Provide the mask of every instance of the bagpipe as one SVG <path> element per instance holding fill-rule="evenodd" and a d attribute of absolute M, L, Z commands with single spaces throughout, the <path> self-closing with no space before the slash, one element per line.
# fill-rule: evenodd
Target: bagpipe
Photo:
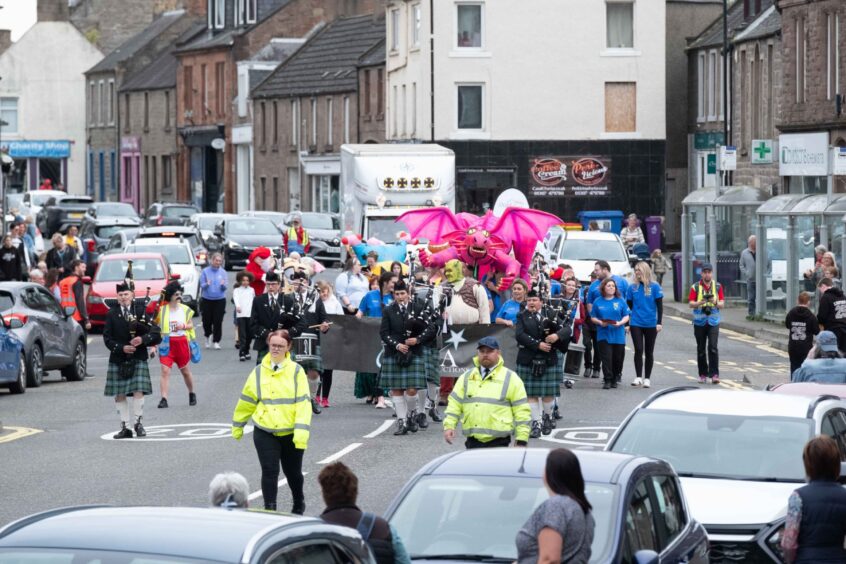
<path fill-rule="evenodd" d="M 415 338 L 419 338 L 432 323 L 434 323 L 439 316 L 439 308 L 435 306 L 434 293 L 434 286 L 418 282 L 412 282 L 411 287 L 412 291 L 403 328 L 405 339 Z M 411 364 L 412 355 L 411 348 L 406 354 L 400 354 L 399 361 L 400 366 L 407 366 Z M 418 291 L 422 287 L 426 287 L 426 291 L 425 295 L 422 299 L 417 297 Z"/>
<path fill-rule="evenodd" d="M 537 270 L 537 278 L 534 288 L 538 293 L 543 303 L 541 310 L 541 328 L 544 338 L 554 333 L 558 333 L 566 328 L 566 338 L 561 338 L 552 345 L 554 349 L 566 354 L 569 347 L 572 331 L 573 319 L 579 305 L 578 300 L 569 299 L 551 296 L 551 287 L 549 277 L 542 265 L 539 258 L 534 262 Z"/>

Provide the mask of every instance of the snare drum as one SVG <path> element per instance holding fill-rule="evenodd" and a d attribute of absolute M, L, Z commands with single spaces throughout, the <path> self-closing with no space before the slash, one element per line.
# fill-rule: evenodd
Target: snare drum
<path fill-rule="evenodd" d="M 292 351 L 296 362 L 301 363 L 304 361 L 315 361 L 319 359 L 318 348 L 319 345 L 318 336 L 314 334 L 302 334 L 292 340 Z"/>

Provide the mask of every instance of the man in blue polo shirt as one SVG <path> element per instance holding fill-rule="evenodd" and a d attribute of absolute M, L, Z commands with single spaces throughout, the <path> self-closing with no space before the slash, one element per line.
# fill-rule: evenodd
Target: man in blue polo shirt
<path fill-rule="evenodd" d="M 627 281 L 618 275 L 611 273 L 611 268 L 608 262 L 604 260 L 599 260 L 595 262 L 594 272 L 597 277 L 590 285 L 588 291 L 586 304 L 589 315 L 593 303 L 600 295 L 600 291 L 599 287 L 603 280 L 610 276 L 616 282 L 617 288 L 621 296 L 625 296 L 629 285 Z"/>

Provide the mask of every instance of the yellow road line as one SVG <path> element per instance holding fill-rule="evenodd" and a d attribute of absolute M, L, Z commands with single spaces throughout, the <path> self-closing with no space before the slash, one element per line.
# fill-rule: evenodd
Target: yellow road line
<path fill-rule="evenodd" d="M 18 427 L 4 426 L 4 432 L 12 431 L 11 433 L 0 436 L 0 443 L 10 442 L 19 439 L 39 433 L 44 432 L 41 430 L 22 427 Z"/>

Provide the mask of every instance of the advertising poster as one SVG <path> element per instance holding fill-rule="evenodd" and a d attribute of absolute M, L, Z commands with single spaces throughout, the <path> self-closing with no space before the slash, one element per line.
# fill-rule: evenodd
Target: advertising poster
<path fill-rule="evenodd" d="M 606 157 L 586 156 L 543 156 L 530 159 L 529 167 L 529 195 L 536 197 L 580 197 L 611 196 L 611 159 Z"/>

